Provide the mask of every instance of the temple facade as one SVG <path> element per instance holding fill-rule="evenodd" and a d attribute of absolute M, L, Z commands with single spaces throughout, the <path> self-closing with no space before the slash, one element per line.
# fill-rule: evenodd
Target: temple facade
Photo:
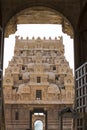
<path fill-rule="evenodd" d="M 64 38 L 60 37 L 54 39 L 48 38 L 50 39 L 43 38 L 42 40 L 39 36 L 36 40 L 34 37 L 31 39 L 28 38 L 24 39 L 22 37 L 16 36 L 15 38 L 15 42 L 14 55 L 9 63 L 9 64 L 6 70 L 5 69 L 5 74 L 3 84 L 4 90 L 5 112 L 5 116 L 6 130 L 60 130 L 59 118 L 59 114 L 58 113 L 65 107 L 73 107 L 74 99 L 74 80 L 72 70 L 69 65 L 69 64 L 64 55 L 64 50 L 63 39 Z M 63 130 L 73 130 L 73 121 L 71 117 L 65 117 L 63 121 Z"/>

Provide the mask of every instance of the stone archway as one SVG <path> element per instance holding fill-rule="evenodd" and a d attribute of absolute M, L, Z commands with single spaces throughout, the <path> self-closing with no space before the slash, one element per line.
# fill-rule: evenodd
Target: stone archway
<path fill-rule="evenodd" d="M 44 9 L 40 8 L 36 8 L 34 9 L 26 9 L 23 13 L 23 11 L 18 14 L 11 19 L 8 24 L 6 29 L 5 36 L 7 36 L 8 38 L 9 34 L 10 34 L 15 32 L 16 30 L 17 23 L 18 24 L 25 23 L 23 24 L 31 23 L 35 23 L 39 24 L 37 23 L 42 23 L 46 24 L 47 23 L 58 24 L 62 24 L 63 33 L 64 32 L 68 34 L 72 37 L 73 37 L 73 34 L 72 27 L 66 18 L 61 15 L 60 12 L 58 15 L 58 13 L 54 11 L 54 12 L 50 10 L 43 11 L 48 8 L 42 8 Z"/>
<path fill-rule="evenodd" d="M 73 29 L 71 23 L 60 13 L 59 12 L 52 9 L 51 8 L 43 7 L 37 6 L 39 7 L 26 8 L 28 9 L 22 10 L 22 11 L 18 13 L 10 19 L 6 27 L 5 32 L 5 37 L 7 37 L 11 34 L 14 34 L 16 32 L 17 28 L 17 24 L 61 24 L 62 26 L 62 30 L 63 32 L 68 34 L 68 36 L 69 34 L 72 39 L 73 37 Z"/>
<path fill-rule="evenodd" d="M 44 111 L 44 109 L 34 109 L 34 110 L 30 112 L 31 117 L 30 115 L 31 118 L 29 119 L 31 119 L 30 122 L 30 127 L 32 130 L 38 130 L 37 127 L 42 127 L 41 126 L 43 127 L 39 130 L 47 130 L 47 113 L 48 112 Z M 38 126 L 38 125 L 39 125 L 40 126 Z M 35 128 L 36 128 L 37 129 L 35 129 Z"/>

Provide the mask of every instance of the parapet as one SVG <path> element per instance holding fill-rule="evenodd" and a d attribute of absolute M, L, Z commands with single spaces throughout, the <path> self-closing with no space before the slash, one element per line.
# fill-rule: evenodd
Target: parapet
<path fill-rule="evenodd" d="M 44 37 L 42 38 L 39 37 L 35 38 L 34 35 L 31 39 L 28 37 L 24 38 L 19 36 L 15 36 L 15 40 L 18 41 L 24 41 L 29 40 L 27 41 L 33 40 L 31 41 L 35 40 L 34 41 L 38 40 L 45 41 L 59 41 L 63 42 L 63 38 L 64 37 L 60 36 L 53 38 L 49 37 L 49 38 Z"/>

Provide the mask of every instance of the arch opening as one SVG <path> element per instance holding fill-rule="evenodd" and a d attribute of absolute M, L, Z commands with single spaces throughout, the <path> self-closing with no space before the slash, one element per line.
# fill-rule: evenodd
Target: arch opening
<path fill-rule="evenodd" d="M 36 120 L 34 123 L 34 130 L 43 130 L 43 122 L 40 120 Z"/>
<path fill-rule="evenodd" d="M 28 23 L 31 27 L 32 24 L 32 26 L 36 24 L 37 25 L 45 25 L 43 26 L 48 25 L 46 26 L 51 25 L 55 25 L 53 26 L 57 25 L 61 26 L 61 31 L 65 34 L 66 38 L 67 42 L 68 41 L 68 37 L 69 35 L 71 40 L 72 39 L 71 41 L 70 39 L 71 44 L 74 44 L 72 43 L 73 41 L 74 35 L 74 31 L 72 26 L 68 19 L 59 12 L 51 8 L 40 6 L 35 6 L 37 7 L 33 7 L 27 8 L 21 11 L 11 18 L 7 24 L 5 31 L 5 38 L 9 37 L 10 35 L 15 33 L 16 34 L 17 34 L 18 26 L 23 25 L 27 25 Z M 75 47 L 72 45 L 71 45 L 72 47 L 70 48 L 72 49 L 65 49 L 65 50 L 65 54 L 67 51 L 68 50 L 72 50 L 72 53 L 71 54 L 72 56 L 70 57 L 73 57 L 72 60 L 73 58 L 73 63 L 72 62 L 69 64 L 72 64 L 71 67 L 73 66 L 74 69 L 74 52 L 73 48 Z M 67 43 L 65 46 L 65 48 L 66 48 L 67 45 L 67 48 L 69 47 Z M 31 29 L 33 30 L 35 28 Z M 32 31 L 34 32 L 36 30 Z M 39 36 L 41 34 L 40 32 Z M 30 31 L 30 33 L 29 36 L 31 33 Z M 48 33 L 50 34 L 49 31 Z M 33 38 L 33 35 L 32 36 Z M 74 73 L 74 70 L 73 71 Z"/>
<path fill-rule="evenodd" d="M 12 24 L 7 23 L 9 24 L 8 25 L 6 31 L 6 36 L 7 36 L 11 33 L 15 32 L 15 28 L 13 28 L 17 26 L 17 23 L 19 27 L 19 24 L 23 23 L 27 25 L 27 23 L 33 23 L 32 25 L 30 24 L 28 25 L 33 26 L 34 26 L 34 23 L 37 24 L 37 26 L 40 24 L 45 26 L 46 25 L 48 26 L 52 24 L 52 25 L 57 27 L 59 23 L 60 25 L 61 23 L 60 29 L 61 27 L 61 31 L 65 32 L 71 36 L 71 37 L 73 36 L 71 32 L 73 32 L 71 28 L 70 29 L 71 25 L 70 26 L 68 22 L 67 24 L 67 20 L 63 17 L 59 15 L 55 14 L 55 10 L 54 12 L 52 12 L 48 10 L 46 10 L 45 14 L 43 13 L 44 11 L 39 9 L 37 11 L 36 9 L 34 10 L 33 8 L 33 12 L 31 9 L 30 16 L 28 17 L 26 16 L 30 15 L 25 13 L 27 12 L 25 11 L 20 13 L 23 13 L 19 15 L 19 14 L 14 17 L 13 20 L 9 22 L 11 23 L 12 21 Z M 61 97 L 59 89 L 55 89 L 57 88 L 57 85 L 54 85 L 52 82 L 49 88 L 50 91 L 46 91 L 50 94 L 49 95 L 53 95 L 53 99 L 55 100 L 56 99 L 61 100 Z M 35 102 L 37 102 L 38 105 L 41 101 L 45 101 L 42 99 L 46 97 L 42 95 L 44 94 L 43 93 L 41 89 L 42 88 L 40 88 L 35 91 L 36 95 L 35 95 L 37 98 L 37 95 L 41 96 L 40 100 L 35 100 Z M 60 34 L 60 35 L 57 34 L 59 33 L 56 33 L 57 38 L 55 38 L 54 37 L 51 39 L 50 35 L 48 35 L 47 39 L 51 40 L 49 41 L 53 40 L 53 39 L 57 40 L 58 36 L 62 37 L 60 36 L 63 34 L 61 32 Z M 33 118 L 29 120 L 31 120 L 30 128 L 34 127 L 35 128 L 35 130 L 37 130 L 37 127 L 36 129 L 35 126 L 32 126 L 33 119 L 35 119 L 35 115 L 34 114 L 30 117 Z M 45 121 L 44 123 L 46 126 L 43 128 L 46 130 L 47 125 L 46 125 L 47 116 L 46 114 L 43 120 Z M 20 35 L 21 33 L 21 36 L 24 31 L 24 30 L 22 27 L 22 33 L 16 32 L 16 35 Z M 27 35 L 26 35 L 27 38 L 26 39 L 28 40 L 28 37 L 27 36 L 29 34 L 31 34 L 31 30 L 30 33 L 26 33 Z M 64 85 L 62 88 L 61 86 L 62 91 L 66 90 L 65 89 Z M 27 88 L 25 87 L 26 88 L 20 93 L 24 93 L 23 91 L 25 91 L 26 93 L 27 94 L 27 90 L 24 90 Z M 54 32 L 55 31 L 52 28 L 50 32 Z M 22 78 L 18 81 L 21 83 L 23 78 Z M 44 32 L 43 31 L 43 29 L 39 30 L 41 31 L 40 33 Z M 51 70 L 55 72 L 56 70 L 56 66 L 55 69 Z M 14 23 L 15 19 L 17 20 L 16 24 Z M 54 87 L 53 91 L 51 90 L 52 86 Z M 51 101 L 52 100 L 48 95 L 49 100 Z M 37 93 L 37 91 L 38 90 L 42 93 Z M 25 30 L 25 31 L 28 30 L 28 26 Z M 23 39 L 23 37 L 21 37 L 20 38 L 22 41 Z M 52 77 L 48 76 L 51 78 L 49 78 L 49 82 Z M 22 71 L 24 71 L 27 69 L 22 69 Z M 43 107 L 43 109 L 49 109 L 44 107 Z M 71 54 L 71 49 L 68 50 L 70 50 L 70 56 Z M 55 50 L 55 54 L 53 54 L 53 55 L 57 54 Z M 65 50 L 62 50 L 62 54 L 64 51 Z M 64 84 L 64 82 L 60 81 L 63 82 L 60 84 Z M 73 97 L 71 94 L 70 97 L 72 99 L 71 97 Z M 40 11 L 40 15 L 38 11 L 39 10 Z M 32 22 L 28 21 L 30 20 L 34 22 Z M 34 27 L 33 29 L 33 34 L 34 32 Z M 45 33 L 46 31 L 48 29 L 45 29 Z M 32 39 L 31 37 L 30 39 L 30 35 L 29 36 L 30 40 L 31 39 Z M 58 98 L 55 98 L 55 94 L 56 96 Z M 42 128 L 43 124 L 42 126 L 41 124 L 41 130 Z M 55 78 L 53 79 L 57 81 Z M 27 96 L 25 96 L 26 98 L 27 100 Z M 64 69 L 59 70 L 61 71 Z M 18 96 L 16 99 L 19 98 Z M 30 30 L 30 26 L 29 28 L 29 30 Z M 50 60 L 48 59 L 47 59 L 48 61 Z M 26 75 L 25 73 L 24 77 Z M 20 87 L 23 88 L 23 87 L 24 86 Z M 57 94 L 54 93 L 58 92 L 57 93 Z M 9 30 L 11 31 L 10 33 Z M 59 40 L 61 39 L 60 37 Z M 39 48 L 39 43 L 38 45 Z M 53 76 L 55 75 L 50 75 Z M 62 76 L 61 79 L 62 81 Z M 23 14 L 24 12 L 25 14 Z M 42 17 L 41 15 L 42 13 Z M 30 18 L 31 16 L 31 20 Z M 23 25 L 21 26 L 23 27 Z M 10 29 L 8 28 L 10 27 Z M 65 33 L 64 35 L 66 35 Z M 44 37 L 43 35 L 42 37 Z M 34 39 L 34 37 L 32 38 Z M 39 40 L 37 41 L 39 42 Z M 68 47 L 69 48 L 69 44 Z M 31 109 L 33 109 L 32 107 Z M 34 123 L 33 125 L 35 125 Z M 34 13 L 36 14 L 33 14 Z M 11 30 L 12 29 L 14 30 Z M 44 39 L 45 41 L 45 38 Z M 11 41 L 12 43 L 12 40 Z M 12 45 L 13 47 L 13 44 Z M 22 52 L 21 53 L 22 55 Z M 59 78 L 60 80 L 60 77 Z M 44 79 L 45 81 L 45 78 Z M 34 99 L 33 100 L 34 102 Z"/>
<path fill-rule="evenodd" d="M 69 63 L 73 65 L 70 66 L 74 68 L 74 54 L 73 55 L 74 51 L 73 48 L 74 48 L 73 44 L 74 32 L 73 28 L 71 24 L 68 19 L 59 12 L 53 9 L 47 7 L 37 6 L 38 7 L 33 7 L 27 8 L 21 11 L 11 18 L 7 24 L 5 31 L 5 38 L 7 38 L 11 35 L 13 34 L 17 34 L 18 26 L 23 25 L 27 26 L 25 25 L 29 24 L 31 26 L 32 24 L 32 26 L 36 24 L 37 25 L 45 25 L 43 26 L 48 25 L 46 26 L 51 25 L 55 25 L 53 26 L 57 25 L 61 27 L 61 32 L 63 32 L 66 38 L 66 41 L 69 41 L 68 39 L 73 39 L 71 40 L 70 41 L 72 45 L 70 46 L 72 46 L 71 49 L 68 49 L 69 48 L 69 45 L 67 44 L 66 43 L 65 47 L 66 48 L 66 45 L 67 47 L 67 49 L 66 49 L 65 49 L 65 54 L 66 55 L 67 50 L 73 50 L 72 51 L 71 56 L 73 60 L 73 62 Z M 32 31 L 34 29 L 33 27 Z M 43 38 L 45 36 L 44 34 Z M 69 35 L 70 37 L 70 38 L 68 37 Z M 31 33 L 30 31 L 30 33 L 29 36 Z M 48 33 L 50 34 L 49 31 Z M 74 69 L 73 72 L 74 74 Z M 57 32 L 56 34 L 58 34 Z M 50 35 L 49 37 L 51 37 Z M 68 55 L 70 55 L 69 53 Z M 32 36 L 33 38 L 33 35 Z"/>

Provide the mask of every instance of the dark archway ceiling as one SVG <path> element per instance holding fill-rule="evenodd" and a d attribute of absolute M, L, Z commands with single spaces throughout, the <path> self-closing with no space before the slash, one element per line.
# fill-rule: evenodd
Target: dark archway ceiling
<path fill-rule="evenodd" d="M 5 27 L 10 19 L 16 14 L 22 10 L 28 8 L 30 8 L 36 6 L 41 6 L 50 8 L 55 10 L 59 12 L 65 16 L 70 22 L 74 29 L 75 30 L 77 26 L 80 12 L 80 0 L 1 0 L 2 16 L 2 26 Z"/>
<path fill-rule="evenodd" d="M 62 29 L 64 33 L 66 33 L 72 37 L 73 37 L 73 30 L 71 24 L 69 22 L 63 15 L 56 11 L 49 8 L 38 6 L 39 7 L 34 7 L 26 9 L 17 14 L 11 18 L 6 27 L 5 36 L 6 37 L 8 37 L 10 33 L 11 34 L 12 34 L 16 32 L 17 28 L 17 24 L 60 24 L 62 25 Z"/>

